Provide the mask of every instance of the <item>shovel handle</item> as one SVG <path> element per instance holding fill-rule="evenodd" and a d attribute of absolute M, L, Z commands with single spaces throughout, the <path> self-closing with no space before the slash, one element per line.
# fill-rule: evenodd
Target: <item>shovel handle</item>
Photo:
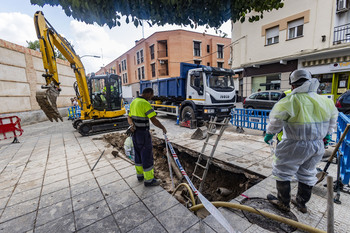
<path fill-rule="evenodd" d="M 341 144 L 345 138 L 350 128 L 350 124 L 347 124 L 347 125 L 340 139 L 336 145 L 335 149 L 333 150 L 332 154 L 329 158 L 327 163 L 324 169 L 324 172 L 326 172 L 331 162 L 339 149 L 339 148 Z"/>

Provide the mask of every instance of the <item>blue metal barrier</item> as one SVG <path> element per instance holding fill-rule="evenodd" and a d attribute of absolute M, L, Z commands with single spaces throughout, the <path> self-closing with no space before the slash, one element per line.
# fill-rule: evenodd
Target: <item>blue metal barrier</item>
<path fill-rule="evenodd" d="M 341 151 L 342 155 L 341 159 L 340 160 L 340 173 L 341 179 L 343 184 L 349 184 L 350 174 L 350 135 L 348 134 L 347 134 L 339 149 Z M 347 124 L 350 124 L 350 118 L 343 113 L 339 113 L 337 129 L 337 140 L 338 142 L 340 138 L 345 129 Z M 339 152 L 338 154 L 338 159 L 339 157 Z"/>
<path fill-rule="evenodd" d="M 71 106 L 73 107 L 69 107 L 68 110 L 68 120 L 70 120 L 79 119 L 81 115 L 81 108 L 78 106 Z"/>
<path fill-rule="evenodd" d="M 237 127 L 238 128 L 248 128 L 257 130 L 266 131 L 266 127 L 268 123 L 268 118 L 270 111 L 271 110 L 250 109 L 237 109 L 237 108 L 232 110 L 231 115 L 231 124 Z"/>

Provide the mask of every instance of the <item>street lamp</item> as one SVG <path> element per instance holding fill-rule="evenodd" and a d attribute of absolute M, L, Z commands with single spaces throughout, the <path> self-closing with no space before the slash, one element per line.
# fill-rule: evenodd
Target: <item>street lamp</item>
<path fill-rule="evenodd" d="M 94 55 L 84 55 L 79 58 L 88 57 L 100 58 L 100 56 Z"/>

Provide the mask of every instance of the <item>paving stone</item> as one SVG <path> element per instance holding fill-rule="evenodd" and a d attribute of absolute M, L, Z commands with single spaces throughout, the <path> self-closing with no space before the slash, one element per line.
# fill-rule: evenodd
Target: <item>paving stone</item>
<path fill-rule="evenodd" d="M 155 233 L 166 232 L 165 228 L 161 225 L 157 219 L 153 217 L 149 220 L 143 223 L 130 231 L 128 232 L 131 233 Z"/>
<path fill-rule="evenodd" d="M 109 216 L 90 225 L 78 231 L 80 233 L 94 233 L 98 232 L 109 233 L 117 233 L 121 232 L 118 227 L 112 215 Z"/>
<path fill-rule="evenodd" d="M 8 197 L 4 197 L 6 198 L 1 198 L 0 201 L 0 215 L 2 213 L 2 209 L 4 208 L 7 203 L 9 199 Z"/>
<path fill-rule="evenodd" d="M 141 200 L 136 196 L 136 194 L 130 189 L 128 190 L 127 190 L 112 196 L 106 198 L 108 205 L 112 211 L 112 213 L 114 213 L 131 205 Z"/>
<path fill-rule="evenodd" d="M 23 173 L 19 181 L 19 183 L 23 183 L 36 180 L 38 179 L 42 179 L 44 174 L 45 173 L 39 173 L 29 174 L 29 173 L 27 174 Z"/>
<path fill-rule="evenodd" d="M 170 194 L 165 190 L 161 191 L 156 194 L 144 199 L 143 202 L 154 215 L 157 215 L 162 212 L 178 204 L 179 202 Z"/>
<path fill-rule="evenodd" d="M 202 225 L 201 227 L 199 222 L 197 223 L 189 229 L 183 232 L 186 233 L 196 233 L 200 232 L 201 233 L 215 233 L 215 231 L 208 226 L 204 221 L 202 221 Z"/>
<path fill-rule="evenodd" d="M 91 171 L 89 167 L 87 166 L 84 166 L 74 169 L 69 170 L 69 174 L 71 177 L 74 176 L 82 174 L 89 172 L 91 173 Z"/>
<path fill-rule="evenodd" d="M 37 208 L 38 202 L 38 198 L 36 199 L 34 199 L 14 205 L 10 207 L 6 207 L 0 219 L 0 222 L 4 222 L 17 217 L 27 214 L 36 210 Z"/>
<path fill-rule="evenodd" d="M 136 175 L 136 171 L 134 166 L 131 166 L 121 169 L 118 170 L 119 174 L 124 178 L 126 178 L 131 176 L 135 176 Z"/>
<path fill-rule="evenodd" d="M 102 176 L 106 174 L 113 173 L 111 172 L 117 173 L 114 167 L 113 168 L 110 164 L 107 166 L 101 167 L 95 167 L 95 169 L 93 171 L 95 177 L 96 177 Z M 98 166 L 100 164 L 96 165 Z"/>
<path fill-rule="evenodd" d="M 145 187 L 144 185 L 140 185 L 133 188 L 133 189 L 138 197 L 141 199 L 144 199 L 151 196 L 156 194 L 164 190 L 161 186 L 157 186 Z"/>
<path fill-rule="evenodd" d="M 249 227 L 249 228 L 245 230 L 245 233 L 270 233 L 271 231 L 265 229 L 257 225 L 253 224 L 253 225 Z"/>
<path fill-rule="evenodd" d="M 3 198 L 8 197 L 12 194 L 14 187 L 7 187 L 9 188 L 1 189 L 0 192 L 0 198 Z"/>
<path fill-rule="evenodd" d="M 44 195 L 60 190 L 68 187 L 69 185 L 68 180 L 60 180 L 62 181 L 58 181 L 50 184 L 44 185 L 42 191 L 42 195 Z"/>
<path fill-rule="evenodd" d="M 194 225 L 199 221 L 198 217 L 197 217 L 193 214 L 187 208 L 180 204 L 177 204 L 169 209 L 156 216 L 156 217 L 160 222 L 166 229 L 169 232 L 182 232 L 188 229 Z"/>
<path fill-rule="evenodd" d="M 117 223 L 120 228 L 122 232 L 126 232 L 145 222 L 153 217 L 151 213 L 142 202 L 138 202 L 114 214 L 115 218 L 117 221 Z"/>
<path fill-rule="evenodd" d="M 20 192 L 26 191 L 40 187 L 41 187 L 42 183 L 43 183 L 43 179 L 41 177 L 40 179 L 32 180 L 28 182 L 23 183 L 19 183 L 16 187 L 15 192 L 21 193 Z"/>
<path fill-rule="evenodd" d="M 0 232 L 3 233 L 22 232 L 30 231 L 30 230 L 34 228 L 34 223 L 36 215 L 36 211 L 35 211 L 33 212 L 32 212 L 14 219 L 0 224 Z"/>
<path fill-rule="evenodd" d="M 76 196 L 72 197 L 73 203 L 74 211 L 76 211 L 84 207 L 92 204 L 104 199 L 104 198 L 99 188 L 96 189 L 92 190 L 91 190 L 85 193 L 80 194 Z"/>
<path fill-rule="evenodd" d="M 144 184 L 143 180 L 142 182 L 138 181 L 136 175 L 135 176 L 131 176 L 127 178 L 124 179 L 130 187 L 131 188 L 133 188 L 137 186 L 144 185 Z"/>
<path fill-rule="evenodd" d="M 57 203 L 44 208 L 39 209 L 36 221 L 36 226 L 44 225 L 45 224 L 56 219 L 68 214 L 72 212 L 73 211 L 72 208 L 71 200 L 69 199 L 62 202 Z"/>
<path fill-rule="evenodd" d="M 75 185 L 79 183 L 83 182 L 90 179 L 94 179 L 93 175 L 90 173 L 86 173 L 82 174 L 70 177 L 70 183 L 71 185 Z"/>
<path fill-rule="evenodd" d="M 2 175 L 1 177 L 2 181 L 0 184 L 0 194 L 1 196 L 1 191 L 12 187 L 18 182 L 19 177 L 8 180 L 3 179 Z"/>
<path fill-rule="evenodd" d="M 64 216 L 60 218 L 50 222 L 44 225 L 36 227 L 35 229 L 35 233 L 44 233 L 53 232 L 51 233 L 58 232 L 75 232 L 74 217 L 72 213 L 69 214 Z"/>
<path fill-rule="evenodd" d="M 40 201 L 39 208 L 43 208 L 68 199 L 70 199 L 70 190 L 69 188 L 66 188 L 59 190 L 46 195 L 42 195 L 40 199 Z"/>
<path fill-rule="evenodd" d="M 249 228 L 252 224 L 246 219 L 241 217 L 230 211 L 223 208 L 219 208 L 219 210 L 226 219 L 231 225 L 234 230 L 238 232 L 245 232 L 245 230 Z M 225 228 L 211 215 L 210 215 L 204 219 L 205 223 L 207 224 L 213 229 L 217 232 L 221 233 L 227 232 Z"/>
<path fill-rule="evenodd" d="M 126 161 L 122 159 L 115 159 L 117 160 L 113 160 L 112 162 L 115 168 L 115 169 L 119 171 L 121 169 L 128 167 L 133 166 L 133 165 Z"/>
<path fill-rule="evenodd" d="M 66 159 L 56 160 L 50 160 L 49 158 L 49 161 L 47 163 L 46 169 L 50 169 L 48 170 L 54 169 L 60 167 L 66 166 Z"/>
<path fill-rule="evenodd" d="M 8 206 L 12 206 L 19 203 L 24 202 L 29 200 L 38 198 L 40 195 L 41 191 L 41 187 L 40 187 L 33 189 L 29 190 L 19 193 L 16 192 L 16 189 L 15 191 L 13 195 L 12 195 L 8 204 Z"/>
<path fill-rule="evenodd" d="M 102 190 L 104 195 L 107 197 L 108 196 L 112 196 L 114 195 L 122 192 L 129 189 L 129 187 L 125 181 L 123 180 L 120 180 L 113 182 L 109 184 L 102 186 L 101 187 Z"/>
<path fill-rule="evenodd" d="M 72 196 L 73 197 L 80 194 L 87 192 L 94 189 L 98 188 L 98 187 L 97 183 L 95 179 L 90 179 L 88 180 L 75 185 L 71 186 L 71 190 Z"/>
<path fill-rule="evenodd" d="M 106 184 L 108 184 L 115 181 L 122 179 L 122 178 L 118 173 L 114 171 L 115 172 L 108 173 L 108 174 L 96 177 L 96 179 L 98 182 L 100 186 L 102 186 Z"/>
<path fill-rule="evenodd" d="M 44 185 L 46 185 L 57 182 L 58 181 L 60 181 L 68 178 L 68 176 L 67 172 L 61 172 L 63 173 L 54 174 L 56 175 L 45 176 L 44 181 Z"/>
<path fill-rule="evenodd" d="M 104 218 L 109 215 L 111 215 L 111 213 L 104 199 L 91 205 L 85 207 L 79 210 L 75 211 L 75 217 L 77 228 L 77 230 L 81 229 L 99 220 Z"/>
<path fill-rule="evenodd" d="M 348 233 L 350 229 L 348 225 L 348 219 L 344 218 L 344 221 L 346 221 L 346 223 L 338 220 L 336 218 L 334 221 L 334 232 L 341 233 Z M 316 228 L 322 230 L 327 231 L 327 225 L 328 223 L 327 216 L 323 216 L 323 217 L 319 223 L 317 224 Z"/>
<path fill-rule="evenodd" d="M 261 161 L 260 161 L 256 159 L 254 160 L 257 162 L 247 168 L 249 169 L 247 170 L 253 171 L 264 176 L 269 176 L 271 174 L 272 170 L 272 158 L 266 158 L 268 159 L 264 159 Z M 254 159 L 254 157 L 251 158 Z"/>
<path fill-rule="evenodd" d="M 75 169 L 87 166 L 86 161 L 81 159 L 77 160 L 68 160 L 68 166 L 69 170 Z"/>

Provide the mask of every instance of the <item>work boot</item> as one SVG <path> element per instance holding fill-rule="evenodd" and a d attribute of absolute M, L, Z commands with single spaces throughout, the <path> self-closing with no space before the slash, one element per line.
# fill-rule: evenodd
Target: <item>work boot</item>
<path fill-rule="evenodd" d="M 144 185 L 147 187 L 152 186 L 156 186 L 160 185 L 161 181 L 162 180 L 158 179 L 153 178 L 151 182 L 144 182 Z"/>
<path fill-rule="evenodd" d="M 303 183 L 299 182 L 298 185 L 298 192 L 296 198 L 293 198 L 291 202 L 296 206 L 299 211 L 303 213 L 307 213 L 307 209 L 306 204 L 310 199 L 311 198 L 312 190 L 313 186 L 309 186 Z"/>
<path fill-rule="evenodd" d="M 144 180 L 144 177 L 142 176 L 138 177 L 140 176 L 137 177 L 138 181 L 140 181 L 140 182 Z"/>
<path fill-rule="evenodd" d="M 282 211 L 289 212 L 290 210 L 290 198 L 291 200 L 290 193 L 291 189 L 290 185 L 290 181 L 276 181 L 276 186 L 278 194 L 276 198 L 274 195 L 270 194 L 267 195 L 267 200 L 272 204 Z"/>

